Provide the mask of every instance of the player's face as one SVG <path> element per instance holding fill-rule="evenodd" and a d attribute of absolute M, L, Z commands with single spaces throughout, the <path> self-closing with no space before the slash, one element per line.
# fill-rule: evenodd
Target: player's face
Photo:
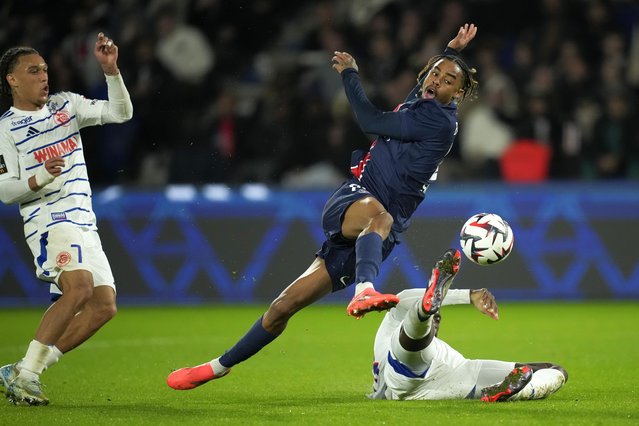
<path fill-rule="evenodd" d="M 40 55 L 34 54 L 29 54 L 18 57 L 18 61 L 12 72 L 7 75 L 7 80 L 12 88 L 13 105 L 17 108 L 25 110 L 38 110 L 47 103 L 49 91 L 48 78 L 48 67 L 44 60 Z"/>
<path fill-rule="evenodd" d="M 453 61 L 446 59 L 439 59 L 433 66 L 427 75 L 422 86 L 422 98 L 427 99 L 435 99 L 444 104 L 448 104 L 463 93 L 462 87 L 463 79 L 462 69 Z"/>

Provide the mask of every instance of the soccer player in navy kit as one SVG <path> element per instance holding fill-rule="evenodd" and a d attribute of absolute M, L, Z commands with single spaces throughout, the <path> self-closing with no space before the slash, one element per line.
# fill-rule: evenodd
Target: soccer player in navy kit
<path fill-rule="evenodd" d="M 418 76 L 418 83 L 405 102 L 391 112 L 379 111 L 366 97 L 361 84 L 355 60 L 347 52 L 334 52 L 333 69 L 341 74 L 346 93 L 363 133 L 379 135 L 367 153 L 353 152 L 352 178 L 340 186 L 327 201 L 322 214 L 322 225 L 327 238 L 310 267 L 274 300 L 267 311 L 235 345 L 221 356 L 198 366 L 176 370 L 167 377 L 167 385 L 178 390 L 191 389 L 228 373 L 231 367 L 253 356 L 283 332 L 289 319 L 297 312 L 328 294 L 356 283 L 355 296 L 346 310 L 358 319 L 368 312 L 390 309 L 399 302 L 398 296 L 378 293 L 373 285 L 382 261 L 389 256 L 400 235 L 409 225 L 410 217 L 424 198 L 424 193 L 430 183 L 435 180 L 439 165 L 450 150 L 457 131 L 456 104 L 472 94 L 477 84 L 473 77 L 474 73 L 457 55 L 475 36 L 478 29 L 472 23 L 462 26 L 443 54 L 432 58 Z"/>

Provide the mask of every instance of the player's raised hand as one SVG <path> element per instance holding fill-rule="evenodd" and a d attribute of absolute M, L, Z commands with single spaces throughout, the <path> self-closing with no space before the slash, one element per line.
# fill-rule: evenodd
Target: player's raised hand
<path fill-rule="evenodd" d="M 459 30 L 455 38 L 448 43 L 448 47 L 452 48 L 458 51 L 463 50 L 467 45 L 475 36 L 478 28 L 473 24 L 465 23 Z"/>
<path fill-rule="evenodd" d="M 113 41 L 113 40 L 105 36 L 104 33 L 100 32 L 97 39 L 94 50 L 94 54 L 101 66 L 105 74 L 110 75 L 114 75 L 119 72 L 117 64 L 118 54 L 118 47 Z"/>
<path fill-rule="evenodd" d="M 340 75 L 344 69 L 351 68 L 358 70 L 358 67 L 355 60 L 349 53 L 345 52 L 341 52 L 335 51 L 332 60 L 333 63 L 332 68 L 336 70 Z"/>
<path fill-rule="evenodd" d="M 470 290 L 470 295 L 471 303 L 479 310 L 483 313 L 496 320 L 500 319 L 499 318 L 498 306 L 494 297 L 490 291 L 485 288 L 474 290 Z"/>

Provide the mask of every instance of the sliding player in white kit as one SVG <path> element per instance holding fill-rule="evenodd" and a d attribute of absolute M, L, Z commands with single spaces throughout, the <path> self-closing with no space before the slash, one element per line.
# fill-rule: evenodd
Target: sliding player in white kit
<path fill-rule="evenodd" d="M 569 377 L 564 369 L 552 363 L 521 363 L 491 360 L 479 360 L 467 359 L 446 343 L 436 337 L 440 318 L 439 311 L 441 306 L 457 304 L 472 304 L 483 313 L 494 319 L 498 319 L 498 307 L 492 294 L 487 289 L 471 290 L 448 290 L 460 266 L 461 257 L 458 250 L 449 249 L 435 266 L 427 289 L 409 289 L 398 294 L 400 301 L 398 305 L 387 313 L 378 330 L 374 344 L 373 389 L 369 397 L 375 399 L 411 400 L 478 399 L 488 402 L 540 399 L 546 397 L 560 389 Z"/>
<path fill-rule="evenodd" d="M 118 49 L 111 39 L 99 33 L 93 52 L 104 73 L 108 88 L 108 101 L 87 99 L 75 93 L 61 92 L 49 96 L 48 65 L 37 51 L 29 47 L 14 47 L 7 50 L 0 60 L 0 92 L 11 97 L 13 106 L 0 118 L 0 200 L 5 203 L 18 203 L 24 224 L 25 238 L 33 254 L 38 279 L 50 283 L 53 303 L 45 313 L 23 359 L 0 368 L 0 387 L 10 401 L 18 405 L 45 405 L 50 401 L 43 393 L 39 375 L 67 352 L 84 342 L 116 314 L 114 279 L 97 232 L 96 218 L 92 208 L 91 192 L 79 129 L 89 126 L 124 122 L 132 118 L 133 106 L 117 65 Z"/>

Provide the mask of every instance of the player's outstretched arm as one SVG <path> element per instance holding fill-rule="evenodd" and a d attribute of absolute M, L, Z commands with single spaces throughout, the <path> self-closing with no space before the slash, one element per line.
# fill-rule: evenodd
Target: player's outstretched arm
<path fill-rule="evenodd" d="M 478 28 L 473 24 L 465 23 L 459 30 L 456 36 L 448 43 L 447 47 L 454 49 L 459 52 L 461 52 L 475 36 L 477 33 Z"/>
<path fill-rule="evenodd" d="M 473 290 L 470 291 L 470 301 L 479 311 L 496 320 L 500 319 L 499 318 L 499 312 L 497 303 L 494 297 L 490 291 L 485 288 Z"/>

